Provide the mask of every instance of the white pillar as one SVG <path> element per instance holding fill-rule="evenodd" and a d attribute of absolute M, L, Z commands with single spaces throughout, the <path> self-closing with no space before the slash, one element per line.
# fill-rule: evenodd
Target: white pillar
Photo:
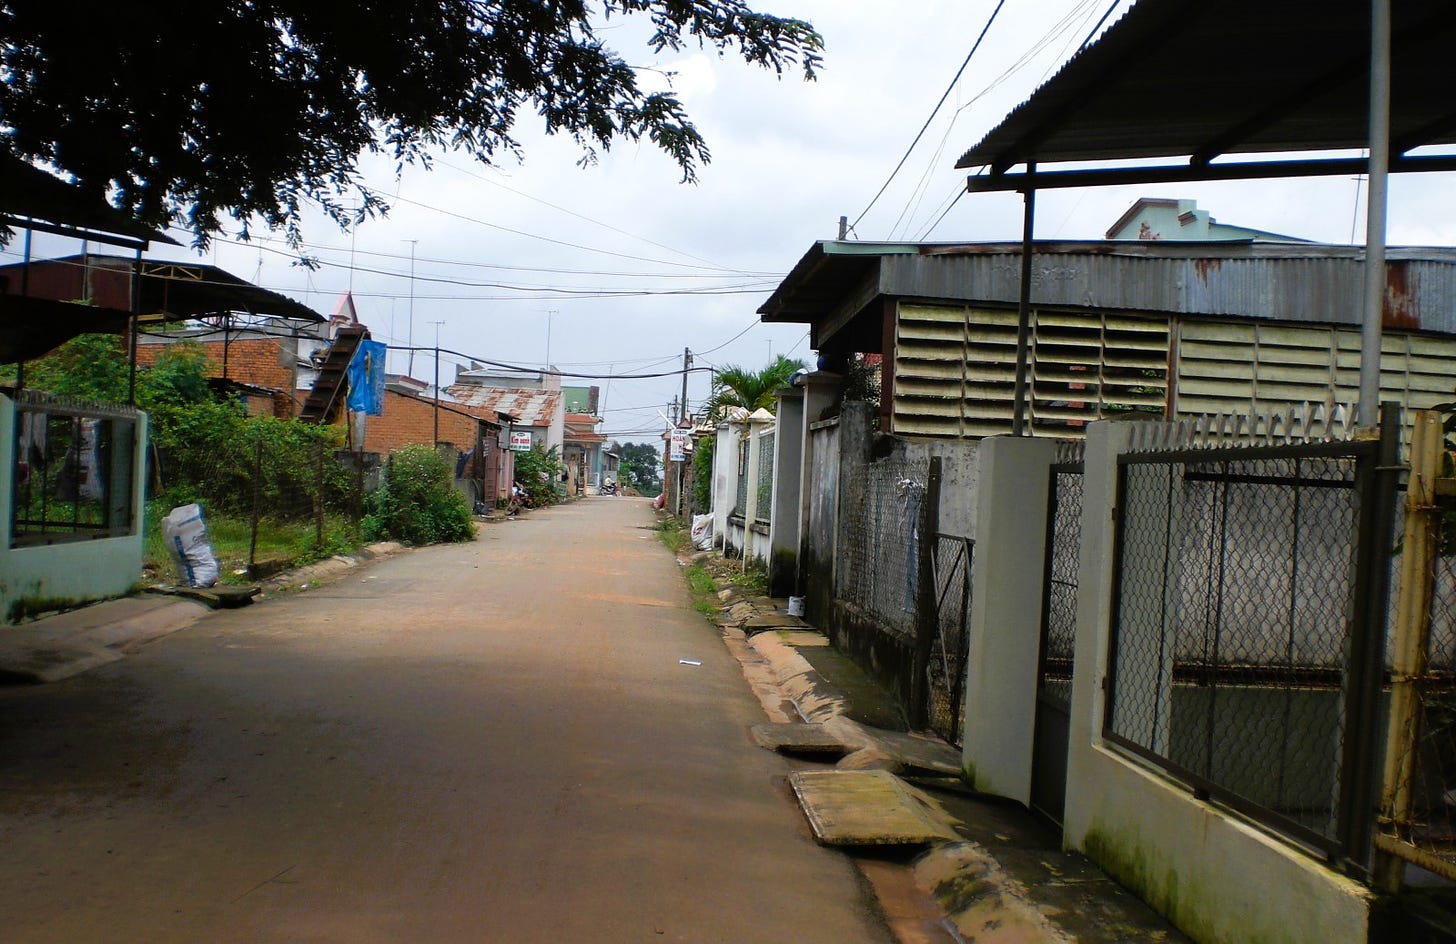
<path fill-rule="evenodd" d="M 1055 460 L 1055 441 L 1022 437 L 995 437 L 981 441 L 978 456 L 977 531 L 972 574 L 963 764 L 976 789 L 1030 804 L 1045 561 L 1050 467 Z"/>

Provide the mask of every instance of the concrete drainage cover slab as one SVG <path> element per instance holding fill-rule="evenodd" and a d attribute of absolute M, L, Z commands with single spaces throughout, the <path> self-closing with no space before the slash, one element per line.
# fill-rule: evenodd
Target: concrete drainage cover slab
<path fill-rule="evenodd" d="M 857 749 L 860 745 L 852 745 L 829 731 L 822 724 L 802 723 L 760 723 L 751 729 L 753 738 L 761 747 L 781 753 L 793 755 L 826 756 L 836 758 L 845 756 Z"/>
<path fill-rule="evenodd" d="M 881 770 L 794 771 L 790 776 L 790 783 L 810 823 L 817 841 L 830 846 L 919 845 L 942 841 L 953 841 L 959 838 L 949 825 L 934 818 L 892 773 Z"/>

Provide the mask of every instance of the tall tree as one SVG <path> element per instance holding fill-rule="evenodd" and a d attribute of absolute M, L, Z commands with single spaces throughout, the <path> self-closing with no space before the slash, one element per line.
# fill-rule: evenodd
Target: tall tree
<path fill-rule="evenodd" d="M 645 487 L 650 490 L 658 487 L 661 480 L 660 468 L 661 452 L 657 447 L 649 443 L 618 443 L 614 441 L 608 447 L 608 451 L 616 453 L 620 460 L 621 477 L 636 484 L 639 488 Z"/>
<path fill-rule="evenodd" d="M 717 386 L 709 402 L 710 417 L 720 418 L 726 409 L 739 407 L 752 411 L 765 408 L 771 412 L 776 408 L 774 392 L 786 385 L 794 372 L 804 368 L 804 362 L 778 354 L 771 363 L 756 372 L 736 365 L 728 365 L 716 375 Z"/>
<path fill-rule="evenodd" d="M 256 218 L 296 239 L 303 206 L 316 202 L 342 224 L 386 208 L 380 197 L 360 181 L 358 160 L 365 153 L 388 153 L 398 164 L 428 162 L 432 148 L 459 149 L 484 162 L 520 151 L 512 130 L 522 112 L 536 111 L 548 132 L 570 135 L 587 163 L 616 139 L 649 140 L 676 160 L 687 182 L 710 157 L 705 142 L 672 92 L 648 92 L 639 85 L 638 69 L 602 42 L 597 31 L 615 16 L 642 15 L 652 24 L 648 46 L 654 53 L 696 44 L 778 72 L 795 67 L 811 79 L 820 62 L 821 38 L 808 22 L 756 13 L 742 0 L 362 0 L 347 4 L 314 0 L 81 0 L 65 3 L 0 2 L 0 152 L 46 165 L 153 226 L 181 222 L 203 246 L 230 215 L 245 228 Z"/>

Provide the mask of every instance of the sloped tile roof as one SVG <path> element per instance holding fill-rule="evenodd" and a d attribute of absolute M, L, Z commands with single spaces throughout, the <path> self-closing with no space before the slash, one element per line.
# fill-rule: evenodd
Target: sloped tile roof
<path fill-rule="evenodd" d="M 478 407 L 489 409 L 497 414 L 507 414 L 515 418 L 514 424 L 518 426 L 543 427 L 550 426 L 561 408 L 562 394 L 560 390 L 542 390 L 490 387 L 472 384 L 456 384 L 446 388 L 446 392 L 467 408 Z"/>

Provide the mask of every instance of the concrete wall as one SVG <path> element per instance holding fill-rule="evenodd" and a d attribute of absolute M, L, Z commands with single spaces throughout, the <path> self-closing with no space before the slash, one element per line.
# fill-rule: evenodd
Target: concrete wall
<path fill-rule="evenodd" d="M 0 590 L 0 618 L 8 619 L 12 606 L 27 597 L 82 602 L 123 595 L 140 581 L 143 561 L 144 488 L 146 479 L 147 415 L 136 413 L 134 449 L 129 474 L 132 502 L 132 534 L 125 536 L 61 542 L 52 545 L 11 548 L 14 495 L 16 410 L 13 400 L 0 394 Z"/>
<path fill-rule="evenodd" d="M 804 391 L 800 388 L 787 388 L 778 392 L 777 429 L 775 440 L 773 503 L 771 519 L 768 564 L 769 595 L 784 597 L 798 593 L 798 559 L 805 515 L 803 494 L 807 426 L 804 413 Z"/>
<path fill-rule="evenodd" d="M 976 553 L 973 562 L 963 748 L 963 766 L 976 789 L 1030 804 L 1046 539 L 1050 467 L 1055 459 L 1055 441 L 1045 439 L 998 437 L 982 440 L 977 457 Z"/>
<path fill-rule="evenodd" d="M 1127 424 L 1099 422 L 1088 429 L 1077 626 L 1064 843 L 1086 854 L 1202 944 L 1259 941 L 1274 944 L 1354 944 L 1366 941 L 1370 901 L 1365 889 L 1320 862 L 1207 802 L 1102 741 L 1103 685 L 1107 677 L 1111 619 L 1117 456 L 1129 440 Z"/>

